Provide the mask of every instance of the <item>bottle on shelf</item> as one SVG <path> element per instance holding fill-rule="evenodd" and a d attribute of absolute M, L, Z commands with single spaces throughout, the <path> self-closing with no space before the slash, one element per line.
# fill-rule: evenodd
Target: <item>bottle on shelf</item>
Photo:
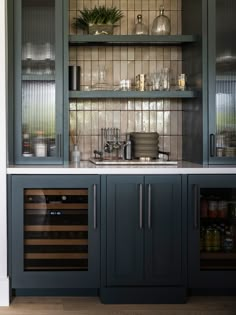
<path fill-rule="evenodd" d="M 32 155 L 32 149 L 30 135 L 27 131 L 24 131 L 23 136 L 22 151 L 22 155 L 25 157 L 31 157 Z"/>
<path fill-rule="evenodd" d="M 69 90 L 74 91 L 79 91 L 80 89 L 80 66 L 72 65 L 73 66 L 69 66 Z"/>
<path fill-rule="evenodd" d="M 134 35 L 147 35 L 148 33 L 148 28 L 142 21 L 142 16 L 143 15 L 139 14 L 137 16 L 137 23 L 135 25 L 133 32 Z"/>
<path fill-rule="evenodd" d="M 232 226 L 229 226 L 229 227 L 225 229 L 225 231 L 223 243 L 223 250 L 226 252 L 232 252 L 234 248 L 234 237 L 233 230 Z"/>
<path fill-rule="evenodd" d="M 34 148 L 35 156 L 38 157 L 46 157 L 47 155 L 47 145 L 46 140 L 43 134 L 43 131 L 39 130 L 38 132 L 37 130 L 35 141 Z"/>
<path fill-rule="evenodd" d="M 132 144 L 130 139 L 130 135 L 127 135 L 127 138 L 125 146 L 125 160 L 131 160 L 132 158 Z"/>
<path fill-rule="evenodd" d="M 70 160 L 72 164 L 72 166 L 77 167 L 81 166 L 80 165 L 81 154 L 79 148 L 79 146 L 80 138 L 78 133 L 77 135 L 73 129 L 70 132 L 70 137 L 72 145 L 72 149 L 70 153 Z"/>
<path fill-rule="evenodd" d="M 80 166 L 80 152 L 79 148 L 77 144 L 76 144 L 72 146 L 74 147 L 73 148 L 71 152 L 71 159 L 72 165 L 76 167 Z"/>
<path fill-rule="evenodd" d="M 169 35 L 171 31 L 171 27 L 169 18 L 165 15 L 164 14 L 164 7 L 162 4 L 160 7 L 160 12 L 159 16 L 156 17 L 153 22 L 151 33 L 153 35 Z"/>

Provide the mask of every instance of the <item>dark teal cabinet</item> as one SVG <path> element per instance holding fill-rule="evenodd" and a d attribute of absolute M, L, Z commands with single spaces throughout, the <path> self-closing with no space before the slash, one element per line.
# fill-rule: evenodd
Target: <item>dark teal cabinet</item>
<path fill-rule="evenodd" d="M 144 220 L 145 218 L 145 233 L 144 237 L 145 241 L 145 256 L 146 260 L 145 273 L 145 279 L 148 284 L 153 285 L 180 285 L 183 279 L 182 266 L 182 219 L 181 176 L 166 176 L 146 176 L 144 181 L 145 185 L 145 197 L 146 209 Z"/>
<path fill-rule="evenodd" d="M 235 143 L 236 135 L 236 126 L 235 122 L 236 118 L 235 91 L 235 59 L 236 47 L 233 39 L 236 30 L 235 25 L 236 3 L 232 0 L 182 0 L 182 29 L 183 33 L 188 32 L 196 34 L 198 38 L 196 45 L 186 46 L 183 50 L 183 64 L 182 71 L 188 74 L 188 83 L 194 90 L 198 90 L 199 94 L 197 98 L 191 100 L 183 99 L 183 160 L 199 163 L 210 164 L 235 164 L 236 159 L 236 147 Z"/>
<path fill-rule="evenodd" d="M 143 176 L 124 176 L 108 176 L 107 179 L 107 285 L 137 285 L 143 282 L 144 274 L 144 223 L 143 218 L 144 202 L 143 198 L 144 194 L 143 187 Z"/>
<path fill-rule="evenodd" d="M 236 139 L 236 105 L 235 98 L 236 94 L 235 89 L 236 85 L 235 74 L 235 63 L 236 45 L 233 39 L 236 30 L 235 23 L 236 5 L 235 1 L 229 0 L 208 0 L 208 12 L 210 12 L 208 17 L 209 39 L 209 55 L 210 57 L 208 62 L 209 82 L 209 162 L 212 164 L 235 164 L 236 158 L 236 147 L 235 143 Z"/>
<path fill-rule="evenodd" d="M 235 240 L 236 230 L 235 212 L 236 196 L 236 175 L 190 175 L 188 178 L 188 274 L 189 288 L 194 289 L 236 289 L 236 244 Z"/>
<path fill-rule="evenodd" d="M 163 176 L 107 176 L 107 208 L 106 213 L 107 235 L 107 252 L 106 261 L 107 265 L 106 286 L 176 286 L 183 284 L 182 256 L 183 252 L 182 241 L 182 215 L 181 176 L 177 175 L 167 175 Z"/>
<path fill-rule="evenodd" d="M 14 96 L 9 98 L 13 104 L 10 110 L 15 117 L 10 117 L 9 126 L 9 137 L 12 141 L 10 156 L 11 162 L 17 164 L 62 164 L 64 156 L 64 148 L 65 146 L 63 134 L 64 128 L 64 104 L 63 95 L 64 85 L 63 80 L 64 33 L 63 12 L 64 0 L 36 0 L 32 1 L 26 0 L 14 0 L 12 9 L 13 35 L 12 49 L 14 53 L 14 62 L 11 63 L 12 71 L 12 81 Z M 8 91 L 12 94 L 12 89 Z"/>
<path fill-rule="evenodd" d="M 14 175 L 9 178 L 9 186 L 11 190 L 11 208 L 9 212 L 10 228 L 10 263 L 9 267 L 12 289 L 34 289 L 93 288 L 100 288 L 100 177 L 95 175 L 78 176 L 70 175 Z"/>

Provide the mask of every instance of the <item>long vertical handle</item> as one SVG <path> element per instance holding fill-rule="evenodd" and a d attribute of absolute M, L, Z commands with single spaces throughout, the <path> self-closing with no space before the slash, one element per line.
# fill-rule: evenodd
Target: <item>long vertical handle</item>
<path fill-rule="evenodd" d="M 139 226 L 141 230 L 143 227 L 143 185 L 141 184 L 139 184 Z"/>
<path fill-rule="evenodd" d="M 97 227 L 97 187 L 95 183 L 93 186 L 93 223 L 94 231 Z"/>
<path fill-rule="evenodd" d="M 199 219 L 199 192 L 198 185 L 194 184 L 196 185 L 193 185 L 193 196 L 194 196 L 193 200 L 194 216 L 194 221 L 193 223 L 194 229 L 198 229 L 199 225 L 198 223 Z"/>
<path fill-rule="evenodd" d="M 215 135 L 214 134 L 210 134 L 210 156 L 213 157 L 215 156 Z"/>
<path fill-rule="evenodd" d="M 62 139 L 61 134 L 57 134 L 57 153 L 58 157 L 61 157 L 62 156 L 61 151 L 62 146 L 61 143 L 61 137 Z"/>
<path fill-rule="evenodd" d="M 150 231 L 152 223 L 151 220 L 152 222 L 151 218 L 152 220 L 151 215 L 151 184 L 148 184 L 148 228 Z"/>

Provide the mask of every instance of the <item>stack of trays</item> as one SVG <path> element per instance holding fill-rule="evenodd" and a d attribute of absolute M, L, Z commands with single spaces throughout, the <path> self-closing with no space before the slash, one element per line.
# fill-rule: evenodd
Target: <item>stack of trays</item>
<path fill-rule="evenodd" d="M 133 154 L 132 154 L 134 159 L 147 158 L 154 159 L 158 158 L 159 148 L 159 134 L 155 132 L 135 132 L 131 133 L 130 138 L 132 142 Z"/>

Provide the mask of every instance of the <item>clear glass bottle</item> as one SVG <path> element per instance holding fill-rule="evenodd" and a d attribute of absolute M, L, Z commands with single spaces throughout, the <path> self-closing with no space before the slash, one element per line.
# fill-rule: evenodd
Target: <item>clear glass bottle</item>
<path fill-rule="evenodd" d="M 161 90 L 168 91 L 170 90 L 170 69 L 168 68 L 163 68 L 161 71 Z"/>
<path fill-rule="evenodd" d="M 139 14 L 137 16 L 137 23 L 135 25 L 133 32 L 134 35 L 147 35 L 148 33 L 148 28 L 142 21 L 142 16 L 143 15 Z"/>
<path fill-rule="evenodd" d="M 160 6 L 160 15 L 155 18 L 153 22 L 151 33 L 153 35 L 169 35 L 171 31 L 170 21 L 168 17 L 165 15 L 164 14 L 164 6 Z"/>
<path fill-rule="evenodd" d="M 74 145 L 72 150 L 71 153 L 71 159 L 72 165 L 76 167 L 80 166 L 80 151 L 78 145 Z"/>

